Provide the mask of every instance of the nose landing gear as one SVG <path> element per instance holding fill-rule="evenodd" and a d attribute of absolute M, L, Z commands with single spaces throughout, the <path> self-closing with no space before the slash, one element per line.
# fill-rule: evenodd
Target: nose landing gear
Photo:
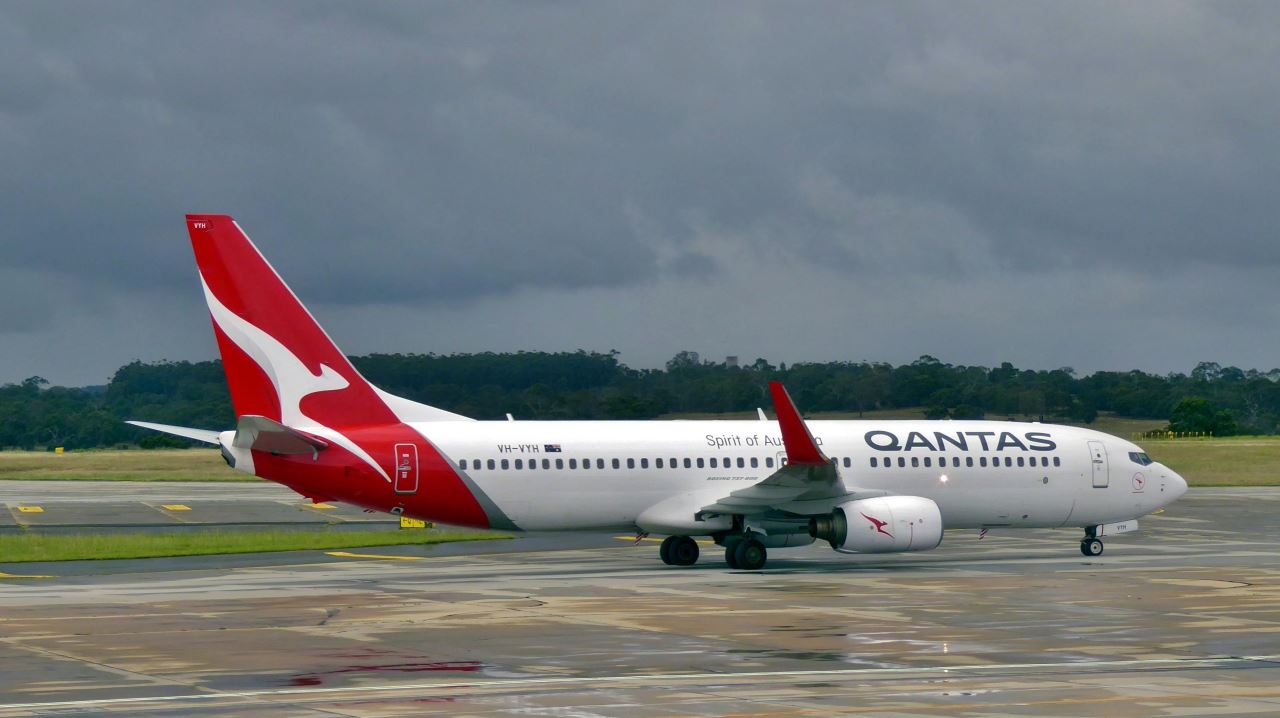
<path fill-rule="evenodd" d="M 1087 536 L 1081 541 L 1080 548 L 1082 555 L 1091 557 L 1101 555 L 1105 549 L 1102 541 L 1096 538 Z"/>

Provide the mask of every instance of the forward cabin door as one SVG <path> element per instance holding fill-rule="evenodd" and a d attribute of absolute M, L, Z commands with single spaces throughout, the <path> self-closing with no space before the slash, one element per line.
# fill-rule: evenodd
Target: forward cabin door
<path fill-rule="evenodd" d="M 1108 486 L 1109 482 L 1109 473 L 1106 449 L 1102 442 L 1090 440 L 1088 443 L 1091 457 L 1092 473 L 1092 485 L 1096 488 L 1104 488 Z"/>
<path fill-rule="evenodd" d="M 398 494 L 413 494 L 417 492 L 419 483 L 419 466 L 417 445 L 409 443 L 399 443 L 394 446 L 395 464 L 394 491 Z"/>

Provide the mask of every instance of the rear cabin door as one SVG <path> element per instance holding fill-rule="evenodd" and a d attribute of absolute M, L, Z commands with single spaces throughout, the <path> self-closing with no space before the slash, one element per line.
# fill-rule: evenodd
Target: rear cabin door
<path fill-rule="evenodd" d="M 1104 488 L 1108 486 L 1109 482 L 1109 473 L 1107 455 L 1105 447 L 1102 442 L 1092 440 L 1088 442 L 1091 457 L 1092 475 L 1092 485 L 1096 488 Z"/>
<path fill-rule="evenodd" d="M 413 494 L 417 492 L 419 483 L 419 466 L 417 445 L 409 443 L 400 443 L 395 445 L 395 465 L 394 491 L 398 494 Z"/>

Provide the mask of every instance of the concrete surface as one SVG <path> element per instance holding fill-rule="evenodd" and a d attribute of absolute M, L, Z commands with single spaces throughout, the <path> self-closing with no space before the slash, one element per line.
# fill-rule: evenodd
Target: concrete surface
<path fill-rule="evenodd" d="M 463 555 L 410 555 L 382 549 L 350 550 L 356 557 L 295 553 L 292 564 L 217 568 L 193 559 L 167 559 L 162 570 L 120 570 L 107 564 L 0 565 L 0 571 L 52 578 L 0 578 L 0 715 L 266 716 L 519 715 L 574 716 L 703 715 L 1065 716 L 1280 715 L 1280 489 L 1195 491 L 1136 533 L 1109 540 L 1103 557 L 1082 558 L 1074 530 L 997 533 L 979 541 L 976 532 L 952 532 L 935 552 L 907 556 L 845 557 L 821 547 L 774 553 L 765 572 L 729 571 L 715 551 L 688 570 L 661 565 L 653 542 L 612 541 L 617 547 L 491 554 L 497 546 L 469 545 Z"/>

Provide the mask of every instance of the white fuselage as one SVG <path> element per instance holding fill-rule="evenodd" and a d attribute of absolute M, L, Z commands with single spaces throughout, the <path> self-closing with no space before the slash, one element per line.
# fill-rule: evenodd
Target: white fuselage
<path fill-rule="evenodd" d="M 1093 430 L 1036 423 L 977 421 L 811 421 L 807 423 L 824 453 L 833 459 L 846 487 L 929 498 L 938 504 L 946 528 L 1090 526 L 1137 518 L 1176 500 L 1186 489 L 1185 481 L 1161 464 L 1136 461 L 1142 450 L 1130 442 Z M 777 422 L 762 421 L 518 422 L 433 422 L 413 425 L 518 528 L 526 530 L 635 529 L 637 517 L 648 508 L 675 495 L 694 493 L 714 499 L 751 485 L 772 474 L 785 454 Z"/>

